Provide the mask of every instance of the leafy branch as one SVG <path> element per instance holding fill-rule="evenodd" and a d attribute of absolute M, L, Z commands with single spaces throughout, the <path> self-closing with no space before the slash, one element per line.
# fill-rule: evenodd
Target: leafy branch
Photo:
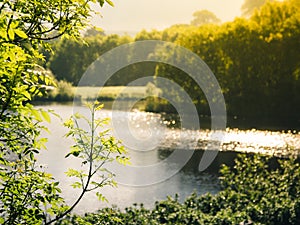
<path fill-rule="evenodd" d="M 129 164 L 129 159 L 123 155 L 127 152 L 120 142 L 113 137 L 109 135 L 109 130 L 103 127 L 108 123 L 108 119 L 96 118 L 96 112 L 102 109 L 103 105 L 96 101 L 93 103 L 87 103 L 86 105 L 92 118 L 90 120 L 86 117 L 77 113 L 63 124 L 70 130 L 66 135 L 68 137 L 72 137 L 75 142 L 70 151 L 65 157 L 73 156 L 82 160 L 82 164 L 83 170 L 70 169 L 65 173 L 69 177 L 74 177 L 80 180 L 75 182 L 71 185 L 75 188 L 81 188 L 82 190 L 79 196 L 72 206 L 45 224 L 49 224 L 62 218 L 71 212 L 81 200 L 85 193 L 107 186 L 116 186 L 116 182 L 113 180 L 114 174 L 104 167 L 105 164 L 114 161 L 124 164 Z M 95 192 L 98 199 L 102 201 L 108 201 L 100 192 Z M 87 125 L 88 129 L 87 130 L 82 128 L 83 125 Z"/>

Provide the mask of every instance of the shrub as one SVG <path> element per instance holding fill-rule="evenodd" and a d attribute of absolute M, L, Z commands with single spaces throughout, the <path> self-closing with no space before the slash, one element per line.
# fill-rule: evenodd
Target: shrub
<path fill-rule="evenodd" d="M 236 160 L 234 167 L 229 167 L 224 165 L 221 169 L 221 178 L 222 191 L 215 195 L 207 194 L 199 196 L 194 192 L 182 203 L 179 202 L 178 195 L 174 198 L 168 197 L 167 200 L 156 202 L 153 209 L 145 209 L 141 204 L 140 208 L 136 205 L 126 208 L 124 212 L 114 208 L 111 209 L 107 208 L 99 210 L 97 213 L 90 213 L 81 217 L 75 215 L 63 224 L 150 224 L 154 225 L 159 224 L 248 224 L 300 224 L 300 169 L 299 164 L 296 159 L 277 159 L 260 155 L 249 155 L 241 154 Z M 81 222 L 75 223 L 76 220 Z"/>
<path fill-rule="evenodd" d="M 74 93 L 73 88 L 71 83 L 64 81 L 59 81 L 58 80 L 56 89 L 52 92 L 50 94 L 50 99 L 52 99 L 55 101 L 60 101 L 58 102 L 65 101 L 72 101 L 74 97 Z"/>

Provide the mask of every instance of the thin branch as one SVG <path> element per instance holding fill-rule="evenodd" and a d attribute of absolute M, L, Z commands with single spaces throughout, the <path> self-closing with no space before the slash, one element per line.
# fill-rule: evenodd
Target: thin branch
<path fill-rule="evenodd" d="M 67 210 L 63 213 L 57 216 L 53 219 L 48 222 L 45 223 L 45 225 L 49 225 L 54 222 L 57 221 L 65 216 L 71 212 L 77 205 L 81 200 L 86 192 L 87 192 L 89 184 L 90 184 L 92 176 L 92 173 L 93 161 L 90 157 L 89 164 L 89 170 L 87 180 L 85 185 L 80 195 L 73 205 Z M 92 139 L 91 144 L 91 148 L 90 150 L 92 154 L 92 152 L 94 147 L 93 140 L 94 133 L 92 129 L 92 133 L 91 135 Z M 92 112 L 92 121 L 94 124 L 94 109 Z M 91 153 L 90 155 L 92 155 Z"/>
<path fill-rule="evenodd" d="M 102 178 L 104 179 L 99 183 L 98 182 L 96 186 L 95 184 L 95 187 L 88 189 L 87 188 L 87 192 L 89 192 L 95 190 L 103 185 L 109 178 L 107 176 L 106 178 Z"/>
<path fill-rule="evenodd" d="M 5 6 L 8 2 L 4 2 L 4 4 L 3 2 L 0 9 L 0 13 L 1 13 Z"/>
<path fill-rule="evenodd" d="M 96 168 L 92 174 L 92 177 L 108 160 L 110 158 L 108 158 L 110 154 L 110 151 L 107 155 L 106 159 L 102 161 L 102 163 Z"/>

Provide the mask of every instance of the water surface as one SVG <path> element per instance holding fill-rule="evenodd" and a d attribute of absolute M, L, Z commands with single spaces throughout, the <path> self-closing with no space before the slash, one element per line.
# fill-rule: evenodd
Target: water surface
<path fill-rule="evenodd" d="M 180 172 L 170 178 L 159 183 L 145 186 L 134 187 L 129 185 L 119 184 L 117 188 L 106 187 L 101 191 L 108 199 L 110 203 L 99 202 L 93 193 L 88 193 L 76 209 L 75 212 L 80 213 L 91 211 L 107 206 L 116 205 L 122 209 L 135 203 L 143 203 L 147 207 L 152 207 L 155 201 L 165 199 L 167 195 L 173 196 L 177 193 L 179 193 L 181 201 L 195 190 L 198 194 L 209 193 L 216 194 L 220 189 L 218 181 L 218 170 L 221 163 L 231 163 L 235 157 L 237 152 L 261 152 L 272 155 L 281 155 L 298 154 L 300 147 L 300 134 L 296 131 L 283 132 L 273 131 L 227 129 L 220 149 L 215 149 L 214 146 L 210 130 L 196 130 L 175 128 L 176 121 L 172 119 L 165 120 L 163 115 L 136 111 L 131 112 L 115 111 L 104 109 L 96 115 L 99 117 L 113 117 L 113 121 L 114 135 L 120 138 L 128 149 L 132 164 L 138 166 L 156 164 L 170 156 L 173 150 L 180 148 L 181 151 L 189 151 L 196 150 L 191 159 Z M 80 168 L 80 162 L 71 157 L 66 160 L 65 156 L 68 152 L 69 147 L 73 144 L 72 140 L 63 137 L 68 130 L 62 126 L 62 120 L 52 115 L 52 123 L 46 124 L 51 132 L 42 134 L 49 139 L 47 145 L 48 150 L 42 152 L 39 157 L 39 162 L 45 165 L 45 169 L 60 181 L 60 186 L 68 203 L 72 203 L 80 193 L 80 189 L 73 189 L 70 185 L 73 181 L 65 176 L 65 172 L 69 168 Z M 64 121 L 76 110 L 84 114 L 88 113 L 81 107 L 74 108 L 68 105 L 41 106 L 45 109 L 53 109 Z M 198 166 L 204 150 L 209 151 L 220 151 L 217 157 L 209 168 L 203 172 L 198 172 Z M 167 172 L 171 169 L 165 166 L 162 171 L 157 171 L 158 175 L 163 172 Z"/>

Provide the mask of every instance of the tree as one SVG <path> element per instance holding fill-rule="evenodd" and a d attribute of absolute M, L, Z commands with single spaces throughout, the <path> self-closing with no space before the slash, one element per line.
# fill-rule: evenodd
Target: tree
<path fill-rule="evenodd" d="M 243 16 L 251 16 L 255 10 L 261 9 L 259 8 L 264 5 L 268 0 L 245 0 L 241 8 Z"/>
<path fill-rule="evenodd" d="M 110 50 L 122 44 L 127 43 L 131 41 L 131 37 L 125 36 L 121 37 L 117 35 L 110 35 L 106 36 L 100 35 L 95 35 L 97 36 L 84 37 L 83 42 L 79 42 L 75 40 L 60 40 L 53 44 L 53 49 L 55 53 L 51 55 L 47 63 L 47 66 L 53 73 L 58 80 L 65 80 L 73 84 L 73 85 L 77 85 L 81 78 L 84 73 L 90 64 L 94 61 L 101 55 Z M 119 77 L 115 79 L 115 82 L 108 82 L 112 85 L 120 84 L 127 76 Z M 97 83 L 87 83 L 84 85 L 97 85 Z"/>
<path fill-rule="evenodd" d="M 35 157 L 43 147 L 45 139 L 39 137 L 41 130 L 46 128 L 41 125 L 41 121 L 50 121 L 50 115 L 45 111 L 36 109 L 30 103 L 33 97 L 42 95 L 45 85 L 54 85 L 53 80 L 38 63 L 44 57 L 38 52 L 41 47 L 51 49 L 48 41 L 59 37 L 66 38 L 79 38 L 81 29 L 87 25 L 91 10 L 89 3 L 95 0 L 82 1 L 78 0 L 51 0 L 47 1 L 39 0 L 34 1 L 22 0 L 3 0 L 0 4 L 0 124 L 0 224 L 49 224 L 59 219 L 71 211 L 74 206 L 68 207 L 64 204 L 64 200 L 59 196 L 60 190 L 57 183 L 52 176 L 39 167 Z M 109 0 L 98 0 L 101 7 L 104 3 L 113 4 Z M 99 122 L 95 120 L 90 123 L 98 126 Z M 90 159 L 94 159 L 94 155 L 90 152 Z M 71 151 L 71 155 L 78 155 Z M 123 151 L 119 147 L 114 148 Z M 50 215 L 55 219 L 49 219 Z M 96 108 L 92 108 L 92 113 L 98 106 Z"/>
<path fill-rule="evenodd" d="M 225 97 L 228 115 L 235 115 L 248 121 L 251 127 L 254 122 L 266 120 L 275 124 L 298 127 L 297 114 L 299 110 L 299 96 L 300 78 L 299 50 L 300 30 L 299 1 L 293 0 L 288 0 L 281 2 L 267 2 L 248 19 L 244 18 L 238 18 L 231 22 L 220 25 L 211 24 L 198 27 L 188 26 L 190 27 L 176 26 L 164 30 L 162 36 L 163 40 L 170 41 L 189 49 L 201 57 L 214 73 L 219 82 Z M 184 72 L 168 65 L 160 64 L 156 67 L 156 75 L 166 77 L 177 82 L 189 94 L 200 111 L 206 113 L 204 98 L 194 81 L 188 78 Z M 174 57 L 177 53 L 164 51 L 162 55 L 166 57 Z M 162 90 L 176 96 L 176 90 L 166 90 Z"/>
<path fill-rule="evenodd" d="M 200 10 L 202 11 L 197 11 L 193 13 L 193 15 L 194 19 L 191 21 L 191 25 L 198 26 L 200 26 L 206 24 L 216 23 L 220 23 L 222 21 L 218 18 L 217 18 L 215 14 L 207 10 Z"/>
<path fill-rule="evenodd" d="M 92 27 L 94 28 L 90 28 L 85 31 L 84 36 L 85 37 L 90 37 L 100 35 L 105 36 L 105 34 L 104 30 L 101 29 L 96 27 Z"/>

